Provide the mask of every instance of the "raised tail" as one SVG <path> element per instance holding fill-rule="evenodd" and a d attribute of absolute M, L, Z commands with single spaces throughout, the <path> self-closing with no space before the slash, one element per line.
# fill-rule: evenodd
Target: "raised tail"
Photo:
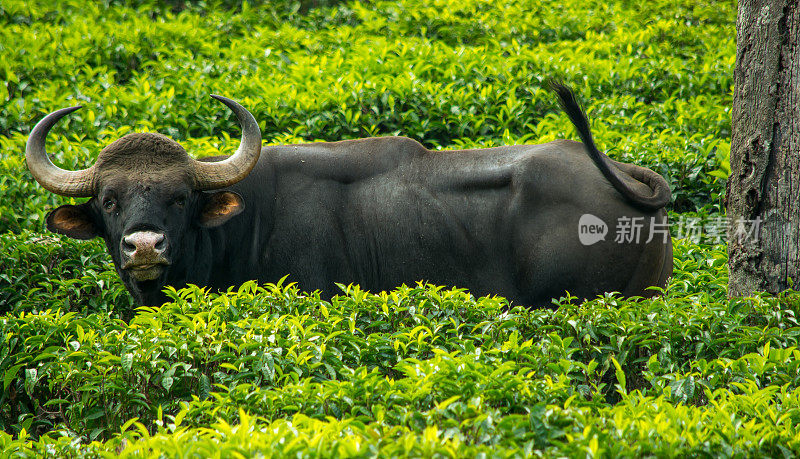
<path fill-rule="evenodd" d="M 551 82 L 550 87 L 557 94 L 559 104 L 574 125 L 586 149 L 588 154 L 605 177 L 623 196 L 636 206 L 646 210 L 656 210 L 664 207 L 671 200 L 671 192 L 668 184 L 662 176 L 652 170 L 642 167 L 612 160 L 598 150 L 593 140 L 587 116 L 576 99 L 572 89 L 560 82 Z M 651 193 L 643 193 L 635 188 L 643 188 L 634 181 L 640 182 L 650 189 Z"/>

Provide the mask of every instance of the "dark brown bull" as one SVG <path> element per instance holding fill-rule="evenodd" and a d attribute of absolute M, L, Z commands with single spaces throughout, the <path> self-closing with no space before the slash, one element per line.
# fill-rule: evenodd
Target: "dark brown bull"
<path fill-rule="evenodd" d="M 523 145 L 473 150 L 433 152 L 405 137 L 384 137 L 328 143 L 262 147 L 258 124 L 250 113 L 234 101 L 214 95 L 235 113 L 243 129 L 241 145 L 233 156 L 218 162 L 194 161 L 179 144 L 160 134 L 130 133 L 102 149 L 94 166 L 80 171 L 64 171 L 51 163 L 45 151 L 45 138 L 52 125 L 79 106 L 53 112 L 36 125 L 27 144 L 26 160 L 33 175 L 46 189 L 65 196 L 92 197 L 86 204 L 61 206 L 48 214 L 47 229 L 78 239 L 103 237 L 123 282 L 139 304 L 160 304 L 164 285 L 180 287 L 190 283 L 221 289 L 252 279 L 272 283 L 287 274 L 305 290 L 319 289 L 326 298 L 336 293 L 335 283 L 356 283 L 374 292 L 421 280 L 469 288 L 475 295 L 500 294 L 518 304 L 542 306 L 567 291 L 583 299 L 614 290 L 629 296 L 650 295 L 649 286 L 663 286 L 672 270 L 671 241 L 666 236 L 665 206 L 671 193 L 663 178 L 649 169 L 610 160 L 594 146 L 586 117 L 568 87 L 554 85 L 561 103 L 584 142 L 561 140 L 539 145 Z M 634 222 L 640 237 L 620 233 L 620 222 Z"/>

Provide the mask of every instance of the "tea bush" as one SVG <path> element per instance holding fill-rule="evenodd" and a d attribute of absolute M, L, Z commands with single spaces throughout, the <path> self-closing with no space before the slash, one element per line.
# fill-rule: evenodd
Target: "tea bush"
<path fill-rule="evenodd" d="M 672 450 L 713 454 L 776 454 L 798 446 L 791 426 L 800 420 L 797 392 L 800 376 L 797 313 L 800 303 L 798 294 L 727 301 L 724 247 L 700 246 L 677 239 L 675 276 L 663 297 L 638 302 L 609 296 L 579 304 L 562 297 L 557 311 L 510 308 L 502 298 L 474 298 L 464 291 L 430 286 L 403 287 L 376 296 L 349 285 L 330 302 L 297 291 L 293 285 L 246 285 L 221 295 L 195 287 L 169 293 L 173 301 L 159 308 L 142 308 L 129 324 L 102 312 L 52 310 L 6 314 L 0 325 L 3 341 L 4 407 L 1 413 L 7 447 L 26 446 L 32 452 L 59 448 L 83 455 L 121 450 L 127 454 L 152 450 L 178 455 L 169 445 L 177 443 L 189 454 L 213 450 L 264 453 L 425 455 L 434 452 L 454 456 L 477 453 L 523 455 L 533 451 L 572 455 L 588 451 L 634 455 L 663 454 Z"/>
<path fill-rule="evenodd" d="M 675 238 L 675 274 L 661 297 L 630 301 L 611 294 L 581 304 L 568 296 L 555 301 L 554 310 L 529 310 L 496 297 L 476 298 L 464 291 L 428 285 L 400 286 L 393 291 L 369 293 L 348 285 L 329 303 L 296 288 L 289 278 L 274 286 L 249 283 L 221 294 L 198 287 L 168 291 L 171 301 L 160 307 L 135 309 L 100 241 L 78 242 L 44 233 L 43 218 L 55 205 L 77 201 L 51 195 L 34 182 L 24 165 L 24 144 L 34 123 L 53 109 L 79 104 L 85 107 L 54 127 L 47 144 L 55 162 L 65 168 L 88 167 L 104 145 L 129 131 L 157 131 L 172 136 L 198 157 L 230 152 L 237 146 L 237 123 L 207 95 L 218 92 L 243 102 L 258 119 L 266 142 L 273 144 L 403 134 L 440 149 L 483 147 L 577 137 L 542 82 L 558 77 L 574 87 L 586 105 L 598 145 L 616 159 L 648 166 L 665 176 L 673 189 L 672 222 L 692 219 L 702 225 L 719 219 L 728 167 L 735 13 L 734 2 L 656 0 L 645 4 L 625 0 L 552 2 L 467 0 L 341 2 L 320 0 L 252 2 L 9 0 L 0 5 L 0 73 L 4 78 L 0 116 L 0 337 L 0 451 L 13 457 L 200 456 L 559 456 L 792 455 L 800 452 L 800 361 L 797 293 L 728 300 L 726 248 L 713 238 Z"/>

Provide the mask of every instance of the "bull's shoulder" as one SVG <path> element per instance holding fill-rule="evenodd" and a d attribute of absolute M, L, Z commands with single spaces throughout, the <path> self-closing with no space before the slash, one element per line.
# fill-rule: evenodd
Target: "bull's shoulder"
<path fill-rule="evenodd" d="M 380 175 L 410 164 L 415 159 L 431 153 L 418 142 L 407 137 L 393 137 L 378 137 L 332 142 L 324 142 L 305 144 L 273 146 L 265 146 L 262 152 L 275 166 L 278 173 L 297 173 L 319 179 L 328 179 L 348 183 Z"/>
<path fill-rule="evenodd" d="M 419 142 L 406 136 L 382 136 L 380 137 L 373 137 L 312 144 L 310 145 L 321 145 L 335 151 L 339 151 L 343 153 L 358 154 L 420 154 L 429 151 Z"/>
<path fill-rule="evenodd" d="M 342 157 L 363 158 L 368 159 L 374 157 L 392 157 L 399 158 L 427 153 L 429 151 L 417 141 L 408 137 L 396 136 L 384 136 L 328 142 L 321 142 L 273 146 L 265 146 L 265 149 L 272 150 L 284 160 L 301 159 L 313 159 L 318 156 L 325 157 L 331 156 Z"/>

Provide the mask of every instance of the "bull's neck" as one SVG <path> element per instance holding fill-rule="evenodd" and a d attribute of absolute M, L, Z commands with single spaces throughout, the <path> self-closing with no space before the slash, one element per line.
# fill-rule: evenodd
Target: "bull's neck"
<path fill-rule="evenodd" d="M 244 201 L 244 211 L 218 228 L 205 229 L 199 242 L 208 253 L 211 264 L 206 285 L 222 289 L 253 279 L 264 282 L 260 275 L 260 269 L 269 264 L 267 244 L 273 230 L 275 207 L 275 192 L 274 169 L 264 157 L 248 177 L 227 189 L 241 195 Z"/>

